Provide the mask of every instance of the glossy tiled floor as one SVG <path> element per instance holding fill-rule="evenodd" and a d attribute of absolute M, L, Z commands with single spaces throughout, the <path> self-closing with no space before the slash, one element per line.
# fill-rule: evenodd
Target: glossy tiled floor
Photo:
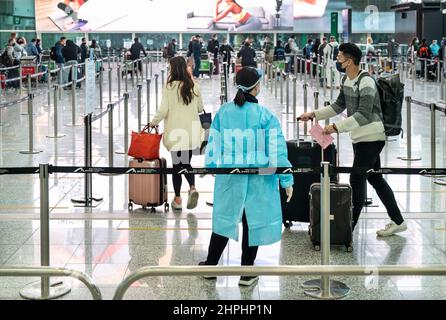
<path fill-rule="evenodd" d="M 104 196 L 104 201 L 98 207 L 90 209 L 73 207 L 70 199 L 83 193 L 83 176 L 68 174 L 55 174 L 50 177 L 50 218 L 51 266 L 64 267 L 83 271 L 94 279 L 106 299 L 110 299 L 123 278 L 139 268 L 148 265 L 195 265 L 206 257 L 211 230 L 212 209 L 204 202 L 212 201 L 213 177 L 197 178 L 197 187 L 200 192 L 199 206 L 193 210 L 184 210 L 182 214 L 163 213 L 160 208 L 154 214 L 138 209 L 131 213 L 127 211 L 127 176 L 106 177 L 94 175 L 93 192 Z M 387 239 L 376 238 L 375 231 L 384 226 L 387 218 L 382 205 L 371 188 L 368 193 L 377 207 L 366 208 L 354 236 L 354 252 L 346 253 L 342 248 L 332 247 L 331 263 L 345 265 L 438 265 L 446 263 L 446 188 L 433 183 L 431 178 L 417 176 L 388 176 L 388 180 L 395 192 L 398 203 L 408 221 L 409 231 Z M 2 121 L 9 124 L 0 127 L 0 167 L 33 166 L 46 162 L 59 165 L 83 165 L 83 127 L 68 127 L 63 125 L 71 121 L 71 91 L 65 91 L 60 102 L 60 130 L 67 135 L 59 139 L 46 138 L 52 131 L 53 110 L 46 107 L 46 96 L 37 97 L 35 105 L 35 146 L 44 152 L 33 156 L 18 154 L 27 148 L 27 134 L 28 118 L 19 112 L 26 110 L 26 103 L 2 110 Z M 0 266 L 40 265 L 39 181 L 37 176 L 0 176 Z M 197 277 L 154 277 L 138 281 L 127 292 L 125 299 L 309 299 L 299 286 L 307 277 L 261 277 L 259 283 L 251 288 L 238 288 L 238 277 L 219 277 L 217 281 L 207 281 Z M 337 277 L 351 287 L 351 292 L 347 299 L 446 299 L 446 277 Z M 305 224 L 295 224 L 290 230 L 283 230 L 282 242 L 260 248 L 256 264 L 263 266 L 320 264 L 320 253 L 312 249 Z M 430 166 L 430 125 L 429 110 L 413 105 L 413 154 L 421 156 L 423 160 L 409 164 L 396 158 L 406 153 L 406 138 L 389 141 L 382 155 L 384 166 Z M 105 117 L 93 124 L 93 165 L 108 165 L 108 121 Z M 293 137 L 293 126 L 286 121 L 285 108 L 269 89 L 263 85 L 260 102 L 269 107 L 280 117 L 287 137 Z M 200 80 L 206 109 L 215 113 L 219 106 L 220 78 Z M 19 290 L 36 278 L 0 278 L 0 299 L 20 299 Z M 440 101 L 439 87 L 435 84 L 417 83 L 414 93 L 408 81 L 406 94 L 427 102 Z M 437 165 L 445 168 L 445 117 L 437 113 Z M 123 108 L 121 104 L 114 115 L 114 148 L 119 151 L 123 145 Z M 240 265 L 240 243 L 230 241 L 221 261 L 221 265 Z M 73 285 L 73 291 L 62 299 L 91 299 L 88 290 L 77 280 L 68 280 Z M 350 138 L 346 135 L 340 138 L 341 164 L 350 165 L 352 161 Z M 130 128 L 136 130 L 136 95 L 132 94 L 130 109 Z M 303 111 L 302 83 L 298 82 L 298 114 Z M 126 166 L 128 158 L 121 155 L 114 155 L 114 166 Z M 77 115 L 82 114 L 83 93 L 78 89 Z M 194 157 L 193 166 L 203 166 L 203 157 Z M 108 84 L 104 82 L 104 100 L 108 103 Z M 143 89 L 143 114 L 146 114 L 146 93 Z M 313 106 L 313 89 L 309 88 L 309 105 Z M 155 105 L 154 87 L 152 87 L 151 106 Z M 117 84 L 114 79 L 112 87 L 115 100 Z M 13 100 L 10 93 L 1 100 Z M 170 162 L 168 154 L 163 148 L 162 153 Z M 348 176 L 342 176 L 341 181 L 348 181 Z M 169 191 L 173 189 L 169 179 Z M 154 73 L 161 67 L 155 66 Z"/>

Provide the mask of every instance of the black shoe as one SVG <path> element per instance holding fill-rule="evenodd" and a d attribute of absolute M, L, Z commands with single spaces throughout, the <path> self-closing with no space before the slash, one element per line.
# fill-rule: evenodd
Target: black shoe
<path fill-rule="evenodd" d="M 204 276 L 206 275 L 202 276 L 204 279 L 211 280 L 215 280 L 218 278 L 215 276 Z M 198 265 L 201 266 L 205 266 L 209 265 L 205 262 L 207 261 L 202 261 L 201 263 L 200 261 Z"/>
<path fill-rule="evenodd" d="M 257 282 L 259 279 L 259 277 L 257 276 L 242 276 L 240 279 L 238 284 L 241 286 L 250 286 Z"/>

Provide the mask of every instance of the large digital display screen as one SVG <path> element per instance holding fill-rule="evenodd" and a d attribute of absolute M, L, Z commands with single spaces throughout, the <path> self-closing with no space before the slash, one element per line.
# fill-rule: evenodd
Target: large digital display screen
<path fill-rule="evenodd" d="M 174 31 L 178 32 L 199 31 L 233 31 L 237 32 L 271 30 L 293 30 L 294 24 L 294 10 L 295 0 L 61 0 L 36 0 L 36 28 L 40 31 L 74 31 L 108 31 L 115 32 L 130 31 L 139 32 L 150 31 L 167 32 Z M 305 2 L 315 2 L 306 0 Z"/>
<path fill-rule="evenodd" d="M 394 12 L 384 9 L 377 11 L 378 7 L 365 2 L 360 4 L 354 0 L 35 0 L 36 20 L 36 29 L 41 32 L 49 31 L 65 32 L 163 32 L 208 33 L 226 31 L 242 33 L 246 31 L 292 31 L 306 33 L 330 32 L 330 12 L 341 12 L 345 9 L 353 7 L 352 32 L 394 32 L 395 26 Z M 389 1 L 389 5 L 395 1 Z"/>

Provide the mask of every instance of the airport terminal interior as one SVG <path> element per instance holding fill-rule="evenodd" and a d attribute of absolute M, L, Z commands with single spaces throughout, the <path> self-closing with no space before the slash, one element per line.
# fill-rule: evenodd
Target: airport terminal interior
<path fill-rule="evenodd" d="M 405 85 L 401 112 L 403 135 L 387 137 L 381 156 L 382 168 L 425 168 L 446 170 L 446 119 L 444 66 L 446 22 L 438 0 L 428 4 L 403 1 L 264 1 L 264 15 L 273 17 L 270 28 L 244 31 L 191 27 L 190 15 L 173 27 L 160 25 L 158 29 L 120 29 L 132 20 L 132 11 L 122 18 L 113 11 L 107 20 L 73 29 L 63 27 L 67 17 L 54 0 L 54 14 L 43 7 L 42 1 L 14 1 L 0 3 L 0 51 L 5 50 L 12 32 L 30 43 L 33 38 L 41 39 L 42 54 L 22 61 L 14 68 L 1 66 L 0 127 L 0 300 L 16 300 L 45 297 L 40 285 L 39 266 L 78 271 L 90 282 L 90 288 L 78 279 L 55 273 L 50 279 L 50 287 L 67 291 L 57 300 L 89 300 L 94 298 L 113 299 L 118 288 L 126 278 L 146 266 L 189 266 L 199 270 L 198 264 L 206 259 L 212 231 L 213 203 L 219 195 L 214 193 L 215 175 L 195 175 L 198 203 L 194 209 L 187 209 L 188 185 L 184 176 L 181 191 L 184 208 L 180 211 L 171 208 L 174 192 L 171 175 L 167 175 L 168 209 L 161 205 L 152 210 L 135 204 L 129 209 L 129 174 L 86 174 L 80 171 L 49 173 L 48 204 L 41 200 L 45 193 L 40 172 L 9 174 L 7 168 L 37 168 L 41 163 L 61 167 L 101 167 L 128 168 L 131 158 L 127 153 L 133 131 L 138 131 L 154 118 L 163 98 L 163 88 L 170 73 L 166 47 L 176 38 L 176 54 L 186 57 L 191 36 L 201 35 L 204 49 L 215 33 L 221 46 L 225 37 L 234 50 L 226 73 L 220 56 L 216 67 L 212 55 L 203 49 L 200 73 L 194 80 L 200 88 L 205 110 L 215 116 L 222 104 L 233 100 L 237 92 L 235 77 L 241 66 L 236 54 L 248 40 L 256 52 L 257 67 L 261 72 L 259 102 L 279 119 L 285 140 L 311 140 L 308 127 L 295 119 L 298 115 L 335 103 L 341 83 L 327 84 L 324 61 L 315 51 L 308 59 L 303 49 L 308 41 L 336 36 L 339 43 L 355 42 L 364 53 L 360 67 L 378 78 L 393 78 Z M 387 237 L 376 236 L 390 221 L 385 207 L 371 185 L 367 183 L 367 202 L 352 236 L 352 251 L 341 245 L 330 245 L 329 264 L 336 266 L 364 266 L 371 270 L 384 266 L 440 268 L 436 275 L 380 275 L 378 271 L 361 275 L 341 275 L 329 277 L 345 284 L 350 290 L 342 300 L 444 300 L 446 296 L 446 175 L 412 174 L 389 174 L 384 177 L 392 189 L 407 226 L 406 231 Z M 219 276 L 213 281 L 198 275 L 156 275 L 136 279 L 124 293 L 123 299 L 151 300 L 314 300 L 302 285 L 308 280 L 319 279 L 321 275 L 263 275 L 251 286 L 239 286 L 240 275 Z M 301 266 L 320 266 L 323 253 L 312 245 L 308 223 L 296 221 L 287 227 L 283 226 L 281 240 L 273 244 L 259 247 L 255 267 Z M 80 87 L 74 89 L 55 69 L 59 66 L 51 58 L 51 49 L 62 36 L 80 46 L 84 37 L 89 47 L 94 38 L 103 51 L 90 65 L 79 68 L 78 79 Z M 298 52 L 270 61 L 265 53 L 265 37 L 269 37 L 274 47 L 279 39 L 285 45 L 294 34 Z M 353 165 L 352 139 L 344 132 L 335 143 L 341 168 Z M 218 266 L 241 266 L 241 241 L 229 240 Z M 148 56 L 141 53 L 142 72 L 132 72 L 127 52 L 137 36 Z M 426 40 L 429 47 L 435 39 L 441 49 L 437 55 L 429 48 L 429 58 L 411 52 L 411 39 Z M 195 168 L 205 168 L 205 155 L 193 155 L 191 165 Z M 90 185 L 93 200 L 86 205 L 72 200 L 86 197 L 86 184 Z M 373 8 L 379 8 L 378 21 L 361 24 Z M 87 113 L 93 113 L 90 141 L 85 135 Z M 171 155 L 161 142 L 160 155 L 172 167 Z M 427 12 L 411 31 L 405 19 L 419 19 L 423 10 Z M 283 22 L 275 20 L 275 5 L 282 5 Z M 368 56 L 367 38 L 373 38 L 374 53 Z M 339 183 L 349 184 L 349 174 L 340 174 Z M 82 20 L 82 1 L 67 1 L 76 3 Z M 250 9 L 252 0 L 239 3 Z M 307 18 L 295 13 L 308 10 Z M 35 271 L 34 277 L 26 273 L 26 269 Z M 329 123 L 343 120 L 339 115 Z M 32 294 L 29 286 L 38 283 Z M 443 28 L 432 28 L 432 21 Z M 293 182 L 299 185 L 299 173 Z M 334 17 L 337 23 L 329 25 Z"/>

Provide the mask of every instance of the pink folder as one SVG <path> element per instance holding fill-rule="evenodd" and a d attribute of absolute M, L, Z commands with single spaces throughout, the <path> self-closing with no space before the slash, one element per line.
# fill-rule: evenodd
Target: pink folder
<path fill-rule="evenodd" d="M 309 131 L 314 140 L 321 146 L 323 150 L 324 150 L 333 143 L 334 139 L 331 135 L 326 135 L 323 133 L 323 129 L 317 122 Z"/>

